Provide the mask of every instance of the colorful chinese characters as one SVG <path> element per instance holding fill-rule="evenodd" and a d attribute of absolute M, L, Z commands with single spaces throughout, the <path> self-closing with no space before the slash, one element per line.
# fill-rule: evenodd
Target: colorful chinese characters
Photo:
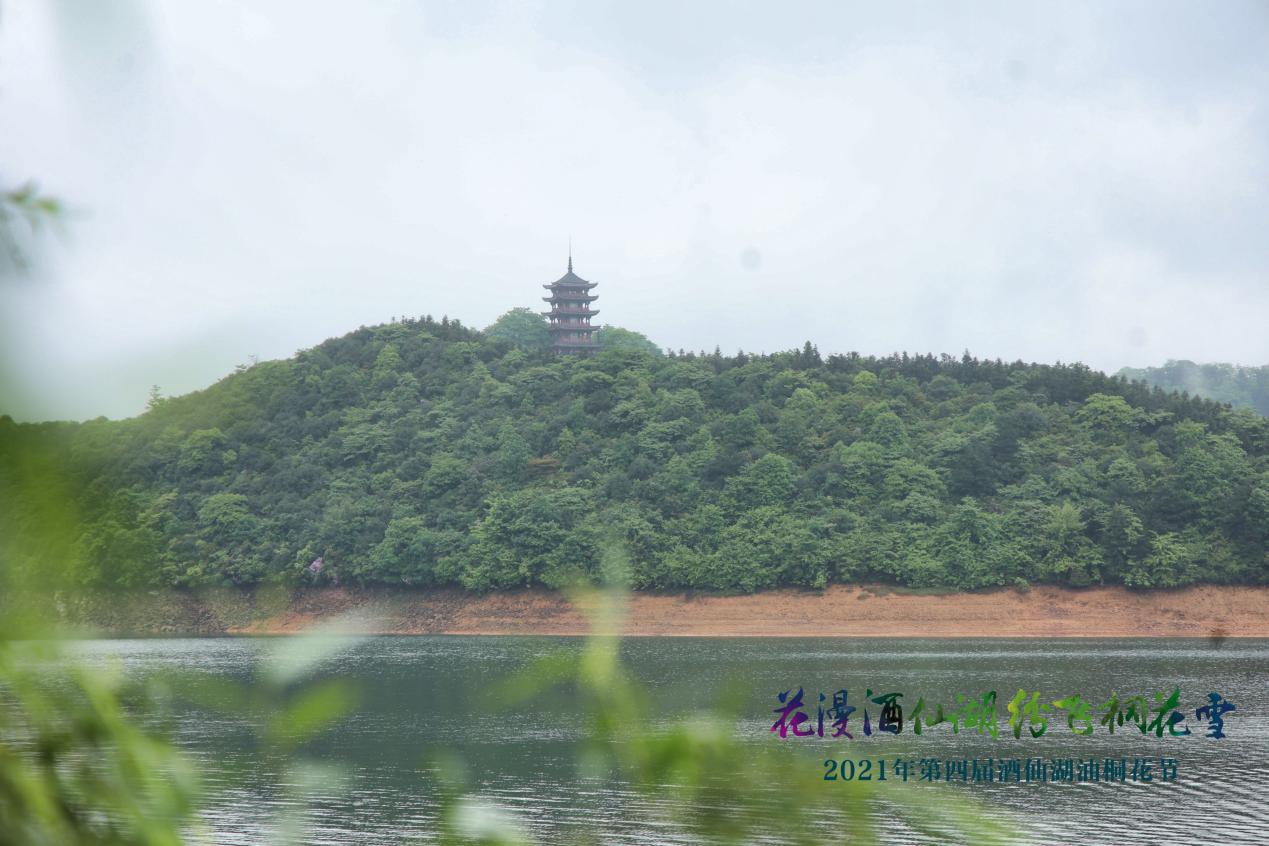
<path fill-rule="evenodd" d="M 1179 687 L 1170 692 L 1155 692 L 1152 705 L 1143 695 L 1122 699 L 1115 693 L 1098 706 L 1076 693 L 1056 700 L 1042 699 L 1039 691 L 1020 690 L 1005 704 L 1007 730 L 1020 739 L 1024 730 L 1035 739 L 1048 732 L 1050 716 L 1059 719 L 1063 714 L 1070 733 L 1091 736 L 1099 726 L 1111 734 L 1127 725 L 1157 737 L 1191 735 L 1180 706 L 1181 693 Z M 855 740 L 851 718 L 862 709 L 853 726 L 866 737 L 875 733 L 900 734 L 906 724 L 901 692 L 878 693 L 868 688 L 858 706 L 850 704 L 849 690 L 839 689 L 829 697 L 819 692 L 814 720 L 806 703 L 803 686 L 778 693 L 779 706 L 772 711 L 778 716 L 769 730 L 782 738 L 815 736 Z M 998 737 L 1001 727 L 995 690 L 974 698 L 958 695 L 948 707 L 919 698 L 908 716 L 907 723 L 916 736 L 932 727 L 947 723 L 953 733 L 970 732 Z M 1194 719 L 1208 723 L 1207 738 L 1225 739 L 1225 715 L 1237 708 L 1217 692 L 1208 693 L 1208 703 L 1194 710 Z M 878 713 L 875 724 L 871 716 L 874 710 Z"/>
<path fill-rule="evenodd" d="M 778 715 L 770 730 L 784 739 L 791 734 L 796 737 L 825 736 L 825 718 L 829 720 L 830 738 L 842 737 L 853 740 L 855 736 L 849 730 L 849 719 L 858 709 L 848 703 L 849 697 L 847 689 L 834 692 L 830 705 L 826 708 L 827 697 L 822 692 L 818 696 L 817 716 L 813 726 L 804 704 L 804 689 L 800 686 L 795 693 L 792 689 L 776 694 L 780 705 L 772 711 Z M 864 697 L 865 704 L 862 719 L 862 734 L 869 737 L 875 732 L 899 734 L 903 725 L 903 711 L 900 702 L 901 692 L 876 694 L 869 688 Z M 880 706 L 876 726 L 872 722 L 868 703 Z"/>

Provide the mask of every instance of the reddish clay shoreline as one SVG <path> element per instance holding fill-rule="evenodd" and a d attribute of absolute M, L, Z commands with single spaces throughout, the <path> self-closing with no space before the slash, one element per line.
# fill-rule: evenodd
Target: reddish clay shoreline
<path fill-rule="evenodd" d="M 833 586 L 823 591 L 775 590 L 753 595 L 732 596 L 634 593 L 628 600 L 623 634 L 634 636 L 731 636 L 1042 637 L 1269 637 L 1269 587 L 1205 586 L 1163 591 L 1132 591 L 1116 587 L 1073 589 L 1048 586 L 938 595 L 900 592 L 880 587 Z M 450 589 L 397 591 L 331 587 L 298 591 L 276 601 L 270 612 L 257 603 L 247 619 L 216 621 L 213 607 L 199 608 L 199 633 L 250 634 L 294 634 L 341 615 L 354 614 L 354 628 L 372 634 L 583 635 L 590 631 L 586 613 L 560 594 L 543 590 L 524 590 L 478 595 Z"/>
<path fill-rule="evenodd" d="M 1133 591 L 1118 587 L 1075 589 L 1050 586 L 943 594 L 919 593 L 878 586 L 834 586 L 822 591 L 784 589 L 739 596 L 637 593 L 628 596 L 623 633 L 629 636 L 764 637 L 1269 637 L 1269 586 L 1202 586 L 1175 590 Z M 60 618 L 65 628 L 104 636 L 175 635 L 296 634 L 333 620 L 349 631 L 368 634 L 541 635 L 585 635 L 591 630 L 588 614 L 560 593 L 535 588 L 476 595 L 457 589 L 313 587 L 242 590 L 127 592 L 54 597 L 8 596 L 3 604 L 39 619 Z"/>

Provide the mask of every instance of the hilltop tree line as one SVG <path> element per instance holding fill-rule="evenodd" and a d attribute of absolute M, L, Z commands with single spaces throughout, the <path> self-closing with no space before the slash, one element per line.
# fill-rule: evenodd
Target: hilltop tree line
<path fill-rule="evenodd" d="M 9 538 L 4 566 L 27 572 L 68 567 L 86 585 L 140 587 L 338 580 L 396 585 L 461 585 L 474 590 L 561 584 L 598 575 L 599 550 L 615 538 L 628 548 L 636 588 L 733 591 L 865 581 L 960 589 L 1035 583 L 1168 587 L 1197 583 L 1265 583 L 1269 572 L 1269 421 L 1251 412 L 1094 372 L 1081 365 L 1039 365 L 931 355 L 820 355 L 814 346 L 774 354 L 668 353 L 620 343 L 592 357 L 557 357 L 538 347 L 430 317 L 361 329 L 285 360 L 246 366 L 206 390 L 177 398 L 154 397 L 146 414 L 124 421 L 22 424 L 0 417 L 0 528 Z M 63 555 L 53 556 L 34 526 L 48 500 L 72 502 Z"/>
<path fill-rule="evenodd" d="M 1262 415 L 1269 416 L 1269 365 L 1257 367 L 1217 363 L 1198 364 L 1187 360 L 1170 360 L 1163 366 L 1138 369 L 1124 368 L 1117 374 L 1131 380 L 1140 380 L 1168 391 L 1176 391 L 1228 403 L 1236 407 L 1250 408 Z"/>

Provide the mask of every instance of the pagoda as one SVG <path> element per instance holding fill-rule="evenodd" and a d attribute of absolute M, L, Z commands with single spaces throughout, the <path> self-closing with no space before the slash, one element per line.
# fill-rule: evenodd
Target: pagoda
<path fill-rule="evenodd" d="M 551 310 L 542 314 L 549 319 L 552 342 L 552 349 L 557 353 L 590 355 L 598 349 L 598 344 L 593 335 L 597 328 L 590 325 L 591 317 L 599 313 L 589 307 L 598 297 L 590 293 L 597 283 L 588 282 L 574 274 L 570 248 L 566 274 L 554 282 L 542 286 L 550 290 L 550 296 L 542 299 L 550 304 Z"/>

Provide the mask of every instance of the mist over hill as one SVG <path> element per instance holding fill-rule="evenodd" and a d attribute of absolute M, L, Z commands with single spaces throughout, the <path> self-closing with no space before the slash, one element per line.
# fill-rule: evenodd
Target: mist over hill
<path fill-rule="evenodd" d="M 1171 586 L 1200 582 L 1264 583 L 1269 572 L 1269 421 L 1249 411 L 1167 392 L 1072 365 L 1039 365 L 931 355 L 821 356 L 814 346 L 769 355 L 669 353 L 622 345 L 590 357 L 557 357 L 444 320 L 425 318 L 360 329 L 288 358 L 244 367 L 201 392 L 153 401 L 147 413 L 129 420 L 22 424 L 0 417 L 0 489 L 4 568 L 34 580 L 56 568 L 86 585 L 137 587 L 344 581 L 398 585 L 458 584 L 477 591 L 536 584 L 555 587 L 599 574 L 601 550 L 624 544 L 635 588 L 741 591 L 865 580 L 962 589 L 1035 583 Z M 57 539 L 32 534 L 54 500 L 71 503 Z"/>
<path fill-rule="evenodd" d="M 1177 391 L 1255 410 L 1259 414 L 1269 416 L 1269 365 L 1257 367 L 1218 363 L 1199 364 L 1186 360 L 1170 360 L 1162 367 L 1123 368 L 1116 374 L 1131 380 L 1140 380 L 1168 391 Z"/>

